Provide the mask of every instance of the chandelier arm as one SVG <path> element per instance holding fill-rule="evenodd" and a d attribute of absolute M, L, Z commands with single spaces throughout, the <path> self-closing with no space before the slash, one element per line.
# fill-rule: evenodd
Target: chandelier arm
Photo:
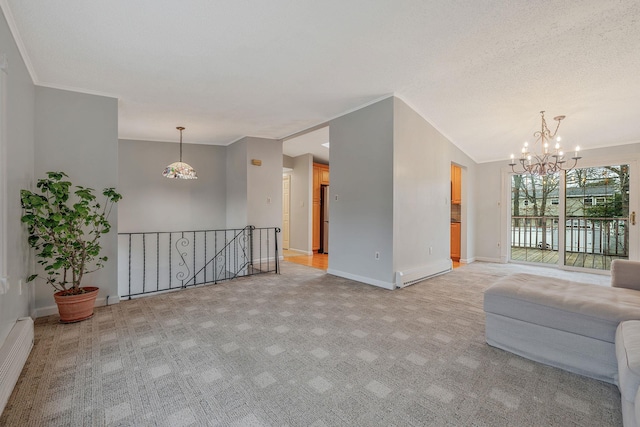
<path fill-rule="evenodd" d="M 544 115 L 545 111 L 540 111 L 541 119 L 540 130 L 534 132 L 533 135 L 536 141 L 532 144 L 530 152 L 526 142 L 519 160 L 521 172 L 514 170 L 517 163 L 513 155 L 509 165 L 514 173 L 538 175 L 552 175 L 564 170 L 569 171 L 575 168 L 580 157 L 577 150 L 575 156 L 570 158 L 574 160 L 573 165 L 567 169 L 564 167 L 566 163 L 564 154 L 557 143 L 554 149 L 550 144 L 556 136 L 560 126 L 561 122 L 565 117 L 564 115 L 553 117 L 558 122 L 553 132 L 549 129 Z M 540 153 L 536 152 L 536 144 L 540 143 Z"/>
<path fill-rule="evenodd" d="M 560 126 L 561 122 L 562 119 L 558 120 L 557 119 L 557 124 L 556 128 L 554 132 L 550 137 L 553 138 L 555 137 Z"/>

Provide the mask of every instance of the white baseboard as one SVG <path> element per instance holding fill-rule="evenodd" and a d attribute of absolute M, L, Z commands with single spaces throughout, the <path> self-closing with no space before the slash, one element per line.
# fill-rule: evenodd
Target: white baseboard
<path fill-rule="evenodd" d="M 326 273 L 341 277 L 356 281 L 375 286 L 390 290 L 395 289 L 395 284 L 391 282 L 385 282 L 374 279 L 353 274 L 332 269 L 328 269 Z"/>
<path fill-rule="evenodd" d="M 475 260 L 478 261 L 482 262 L 501 263 L 505 263 L 499 258 L 480 257 L 475 257 Z"/>
<path fill-rule="evenodd" d="M 257 258 L 252 260 L 252 262 L 254 266 L 256 265 L 267 264 L 267 263 L 271 264 L 275 263 L 275 257 L 266 257 L 264 258 Z"/>
<path fill-rule="evenodd" d="M 462 264 L 469 264 L 475 262 L 477 260 L 476 257 L 471 257 L 473 258 L 465 259 L 461 259 L 458 261 Z"/>
<path fill-rule="evenodd" d="M 303 250 L 291 248 L 287 250 L 291 251 L 296 252 L 301 254 L 304 255 L 310 256 L 314 254 L 314 252 L 312 251 Z"/>
<path fill-rule="evenodd" d="M 48 316 L 58 314 L 58 310 L 57 305 L 50 306 L 37 308 L 32 311 L 32 317 L 36 318 Z M 94 307 L 106 306 L 107 305 L 112 305 L 120 302 L 120 298 L 117 296 L 109 296 L 105 297 L 97 298 L 95 302 Z M 108 299 L 108 304 L 106 303 Z"/>

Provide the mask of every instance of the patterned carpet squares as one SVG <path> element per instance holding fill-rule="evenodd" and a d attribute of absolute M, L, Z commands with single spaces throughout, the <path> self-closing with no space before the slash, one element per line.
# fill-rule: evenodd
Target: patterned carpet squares
<path fill-rule="evenodd" d="M 55 316 L 37 320 L 35 346 L 0 421 L 3 426 L 484 426 L 621 426 L 620 397 L 617 387 L 532 362 L 487 345 L 484 340 L 483 292 L 496 278 L 518 271 L 534 271 L 558 277 L 575 273 L 521 266 L 475 263 L 404 289 L 389 291 L 329 275 L 322 271 L 283 261 L 282 275 L 268 274 L 128 301 L 98 309 L 93 319 L 77 324 L 59 324 Z M 609 278 L 584 274 L 586 279 L 606 283 Z"/>

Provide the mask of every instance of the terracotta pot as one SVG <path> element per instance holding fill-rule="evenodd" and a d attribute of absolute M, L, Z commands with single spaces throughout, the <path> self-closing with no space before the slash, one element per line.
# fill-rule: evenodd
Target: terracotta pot
<path fill-rule="evenodd" d="M 54 298 L 58 307 L 61 323 L 70 323 L 82 321 L 90 318 L 93 316 L 95 301 L 99 291 L 99 287 L 82 287 L 87 292 L 77 295 L 67 295 L 69 296 L 59 295 L 64 291 L 61 291 L 54 293 Z"/>

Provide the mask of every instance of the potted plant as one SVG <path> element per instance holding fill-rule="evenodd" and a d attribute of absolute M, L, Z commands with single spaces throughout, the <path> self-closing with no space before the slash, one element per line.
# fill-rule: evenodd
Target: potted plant
<path fill-rule="evenodd" d="M 61 322 L 66 323 L 81 321 L 91 317 L 99 289 L 95 287 L 81 287 L 84 275 L 102 268 L 107 260 L 107 256 L 101 256 L 100 236 L 109 232 L 111 227 L 108 218 L 113 206 L 123 197 L 112 188 L 105 188 L 102 193 L 106 199 L 104 204 L 99 203 L 93 189 L 79 186 L 72 187 L 72 183 L 66 180 L 68 176 L 62 172 L 47 172 L 47 178 L 38 180 L 37 185 L 38 193 L 21 189 L 21 200 L 23 211 L 21 219 L 28 227 L 28 243 L 34 249 L 39 264 L 43 266 L 43 275 L 33 274 L 27 279 L 29 283 L 39 276 L 55 289 L 54 297 L 58 306 Z"/>

